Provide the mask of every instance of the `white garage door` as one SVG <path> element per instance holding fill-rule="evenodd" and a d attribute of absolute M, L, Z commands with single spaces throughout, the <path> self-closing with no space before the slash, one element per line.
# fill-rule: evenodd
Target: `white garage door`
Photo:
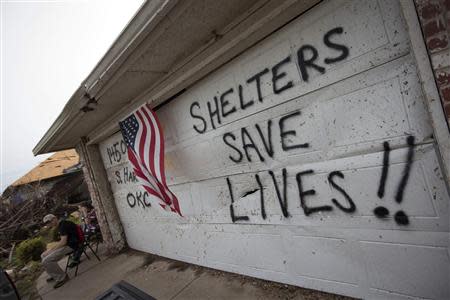
<path fill-rule="evenodd" d="M 192 87 L 187 92 L 158 111 L 165 133 L 167 178 L 173 192 L 178 196 L 183 217 L 163 211 L 154 199 L 140 188 L 126 155 L 125 145 L 117 133 L 99 146 L 130 247 L 152 253 L 210 267 L 296 285 L 364 298 L 403 298 L 408 296 L 443 299 L 450 298 L 448 241 L 449 221 L 449 195 L 445 185 L 431 128 L 399 3 L 390 0 L 370 1 L 324 1 Z"/>

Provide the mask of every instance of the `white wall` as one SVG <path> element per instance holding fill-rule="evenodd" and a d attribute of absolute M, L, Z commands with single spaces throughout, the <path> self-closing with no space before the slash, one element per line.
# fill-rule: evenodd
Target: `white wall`
<path fill-rule="evenodd" d="M 201 265 L 330 292 L 366 298 L 405 298 L 409 296 L 442 299 L 450 298 L 448 243 L 449 219 L 449 196 L 443 179 L 430 124 L 399 5 L 396 1 L 355 1 L 326 1 L 289 24 L 192 87 L 187 92 L 158 111 L 165 133 L 167 178 L 172 190 L 179 198 L 183 217 L 163 211 L 156 200 L 146 194 L 136 181 L 125 181 L 124 175 L 133 173 L 119 133 L 100 144 L 100 148 L 129 245 L 133 248 Z M 301 76 L 297 51 L 308 43 L 318 52 L 316 64 L 324 68 L 323 73 L 307 66 L 308 81 Z M 220 110 L 220 125 L 216 117 L 213 130 L 207 107 L 231 87 L 235 90 L 222 99 L 230 103 Z M 388 142 L 390 148 L 384 197 L 378 197 L 384 154 L 383 142 Z M 281 196 L 283 192 L 283 168 L 286 173 L 287 208 L 283 214 L 270 171 L 274 174 Z M 266 67 L 268 72 L 261 77 L 262 101 L 259 101 L 255 82 L 245 82 Z M 252 139 L 264 161 L 248 146 L 249 160 L 246 155 L 241 137 L 247 133 Z M 344 32 L 332 34 L 329 40 L 348 49 L 348 57 L 339 47 L 325 46 L 325 34 L 340 26 Z M 270 121 L 273 156 L 269 156 L 255 124 L 259 126 L 267 144 Z M 329 210 L 305 214 L 300 197 L 308 207 L 327 206 Z M 234 216 L 247 216 L 248 220 L 232 220 L 230 213 L 231 196 L 227 179 L 232 186 Z M 375 216 L 374 209 L 380 205 L 390 210 L 387 219 Z M 238 84 L 242 86 L 244 102 L 255 101 L 243 110 L 239 105 Z M 393 216 L 401 209 L 408 217 L 408 225 L 397 222 Z M 412 162 L 408 162 L 407 136 L 414 136 Z M 355 211 L 344 211 L 333 202 L 333 198 L 346 209 L 351 207 L 342 191 L 348 194 L 355 206 Z M 273 91 L 273 77 L 279 89 L 291 80 L 293 86 L 276 95 Z M 401 203 L 395 200 L 403 177 L 406 183 Z M 282 141 L 289 146 L 308 143 L 308 147 L 282 150 Z M 326 64 L 323 59 L 341 56 L 339 62 Z M 287 57 L 291 59 L 273 72 L 273 67 Z M 300 191 L 314 190 L 316 194 L 300 195 Z M 334 175 L 330 182 L 329 175 L 340 171 L 344 178 Z M 309 50 L 305 50 L 305 60 L 311 58 Z M 261 206 L 261 196 L 264 201 L 265 219 Z M 256 178 L 256 173 L 261 180 L 262 192 Z M 247 135 L 243 143 L 250 143 Z M 284 116 L 284 127 L 279 125 Z M 296 175 L 311 170 L 308 174 Z"/>

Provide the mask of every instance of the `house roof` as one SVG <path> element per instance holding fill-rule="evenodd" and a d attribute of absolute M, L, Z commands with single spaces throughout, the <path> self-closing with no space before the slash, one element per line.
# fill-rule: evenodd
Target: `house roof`
<path fill-rule="evenodd" d="M 42 162 L 37 166 L 31 170 L 26 174 L 14 182 L 11 186 L 17 186 L 47 179 L 60 176 L 68 172 L 64 170 L 71 168 L 71 169 L 79 163 L 79 157 L 75 150 L 71 149 L 72 150 L 67 150 L 58 152 L 54 154 Z"/>

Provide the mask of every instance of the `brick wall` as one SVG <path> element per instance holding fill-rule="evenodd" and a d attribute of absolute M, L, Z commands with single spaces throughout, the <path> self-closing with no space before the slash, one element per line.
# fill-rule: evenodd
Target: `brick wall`
<path fill-rule="evenodd" d="M 447 117 L 447 121 L 450 121 L 450 0 L 415 0 L 416 5 L 428 51 L 431 59 L 437 85 L 438 86 L 445 113 Z"/>

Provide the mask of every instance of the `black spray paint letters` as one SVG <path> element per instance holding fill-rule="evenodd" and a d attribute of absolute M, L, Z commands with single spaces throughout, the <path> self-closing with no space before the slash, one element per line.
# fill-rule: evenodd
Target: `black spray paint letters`
<path fill-rule="evenodd" d="M 138 180 L 133 170 L 127 166 L 126 166 L 120 170 L 116 170 L 114 173 L 116 182 L 118 184 L 123 184 L 134 183 L 138 182 Z"/>
<path fill-rule="evenodd" d="M 339 62 L 346 59 L 349 55 L 349 48 L 341 43 L 331 41 L 338 39 L 344 32 L 343 27 L 337 27 L 327 31 L 323 37 L 323 44 L 337 54 L 335 57 L 326 57 L 322 58 L 318 50 L 313 45 L 303 45 L 297 50 L 296 55 L 290 55 L 284 58 L 271 67 L 262 68 L 259 72 L 247 79 L 245 82 L 234 87 L 230 87 L 221 92 L 219 96 L 215 96 L 203 105 L 197 101 L 193 102 L 190 107 L 190 115 L 194 121 L 193 128 L 196 132 L 201 134 L 206 132 L 210 128 L 215 129 L 222 123 L 224 119 L 234 114 L 240 110 L 244 110 L 256 104 L 264 102 L 264 97 L 262 87 L 265 82 L 270 83 L 272 87 L 271 93 L 280 94 L 294 87 L 294 78 L 290 78 L 286 70 L 289 65 L 293 64 L 297 64 L 300 71 L 298 75 L 303 82 L 308 82 L 311 74 L 318 73 L 323 75 L 326 71 L 325 66 Z M 256 99 L 246 99 L 244 95 L 255 94 L 257 95 Z M 207 113 L 206 117 L 203 113 Z M 248 89 L 246 93 L 243 92 Z"/>
<path fill-rule="evenodd" d="M 141 207 L 144 209 L 147 207 L 151 207 L 151 203 L 149 201 L 149 193 L 146 191 L 137 191 L 133 193 L 129 192 L 126 197 L 126 198 L 128 205 L 132 208 L 137 207 Z"/>
<path fill-rule="evenodd" d="M 345 175 L 340 171 L 333 171 L 328 174 L 328 182 L 332 188 L 340 194 L 340 199 L 332 198 L 331 203 L 335 206 L 327 205 L 313 206 L 312 204 L 317 193 L 315 189 L 305 185 L 304 178 L 315 175 L 313 170 L 305 170 L 295 174 L 298 191 L 298 199 L 306 217 L 316 213 L 333 211 L 335 207 L 346 213 L 351 214 L 357 210 L 356 204 L 352 198 L 347 192 L 344 187 Z M 286 218 L 290 217 L 289 209 L 289 202 L 287 190 L 288 182 L 288 178 L 287 170 L 284 168 L 281 173 L 281 180 L 277 178 L 276 174 L 271 170 L 267 172 L 271 179 L 272 187 L 277 197 L 279 205 L 282 215 Z M 413 164 L 415 140 L 414 136 L 408 136 L 406 140 L 408 148 L 406 162 L 394 199 L 397 204 L 401 204 L 403 200 L 405 191 Z M 388 141 L 383 144 L 384 150 L 382 171 L 377 195 L 381 200 L 385 193 L 385 187 L 389 172 L 389 155 L 391 150 Z M 241 201 L 245 201 L 248 195 L 253 194 L 259 190 L 261 215 L 264 221 L 267 217 L 264 194 L 264 189 L 270 188 L 269 186 L 263 187 L 260 174 L 254 175 L 258 189 L 253 189 L 242 194 Z M 249 221 L 249 216 L 236 216 L 233 205 L 235 201 L 233 193 L 233 187 L 230 179 L 226 178 L 231 200 L 230 209 L 230 214 L 233 223 L 237 221 Z M 397 224 L 405 226 L 409 224 L 409 218 L 403 210 L 398 210 L 394 215 L 394 219 Z M 390 212 L 385 206 L 378 206 L 373 211 L 376 217 L 383 219 L 388 219 Z"/>
<path fill-rule="evenodd" d="M 232 185 L 229 179 L 230 178 L 226 178 L 229 190 L 231 202 L 230 207 L 230 215 L 233 223 L 237 221 L 248 221 L 250 217 L 246 216 L 236 216 L 234 210 L 233 204 L 234 202 L 234 198 L 233 194 Z"/>
<path fill-rule="evenodd" d="M 263 163 L 268 157 L 273 158 L 275 151 L 272 138 L 274 129 L 272 120 L 266 120 L 266 130 L 263 130 L 259 124 L 255 124 L 254 126 L 256 130 L 250 130 L 250 127 L 242 127 L 237 135 L 231 132 L 228 132 L 223 135 L 223 141 L 231 150 L 229 157 L 230 160 L 236 163 L 241 163 L 245 157 L 246 161 L 251 162 L 256 158 Z M 278 124 L 278 130 L 279 134 L 276 139 L 280 141 L 282 151 L 288 151 L 300 148 L 309 148 L 309 143 L 293 143 L 290 139 L 297 137 L 297 132 L 295 129 L 294 121 L 300 117 L 300 111 L 294 111 L 280 118 Z M 251 133 L 252 131 L 257 133 Z"/>
<path fill-rule="evenodd" d="M 407 185 L 413 162 L 414 154 L 414 143 L 415 139 L 414 136 L 408 136 L 406 141 L 408 146 L 407 161 L 395 195 L 395 200 L 398 204 L 402 204 L 404 192 Z M 385 186 L 388 176 L 390 147 L 388 141 L 383 144 L 384 147 L 383 166 L 377 195 L 381 200 L 384 196 Z M 404 211 L 400 210 L 395 213 L 394 218 L 395 222 L 399 225 L 409 225 L 409 219 L 407 215 Z M 389 217 L 390 212 L 385 206 L 379 206 L 374 209 L 375 216 L 381 219 L 385 219 Z"/>
<path fill-rule="evenodd" d="M 296 174 L 296 178 L 299 192 L 299 195 L 301 206 L 306 216 L 309 216 L 310 214 L 319 212 L 324 211 L 331 211 L 333 208 L 329 205 L 318 206 L 312 207 L 307 205 L 306 200 L 306 196 L 311 196 L 316 195 L 316 191 L 314 189 L 304 190 L 304 188 L 302 182 L 302 176 L 311 175 L 315 172 L 312 170 L 305 170 L 307 171 L 300 172 Z"/>
<path fill-rule="evenodd" d="M 277 179 L 277 175 L 271 170 L 267 171 L 267 175 L 271 177 L 270 183 L 264 188 L 262 184 L 260 174 L 255 174 L 254 176 L 258 189 L 254 189 L 242 193 L 241 201 L 246 201 L 248 195 L 253 194 L 259 190 L 261 218 L 265 220 L 267 217 L 267 213 L 265 205 L 264 189 L 273 189 L 278 201 L 281 213 L 285 219 L 291 216 L 289 212 L 289 202 L 287 190 L 288 184 L 288 175 L 287 171 L 284 167 L 281 171 L 281 179 Z M 314 170 L 307 170 L 295 174 L 299 197 L 295 200 L 300 202 L 300 205 L 304 212 L 305 216 L 324 211 L 333 211 L 333 206 L 329 205 L 313 206 L 314 198 L 316 194 L 315 190 L 306 186 L 302 179 L 307 176 L 314 175 Z M 339 171 L 333 171 L 328 176 L 329 183 L 334 190 L 341 194 L 342 202 L 334 198 L 329 199 L 336 207 L 346 213 L 350 214 L 356 211 L 356 206 L 353 200 L 341 185 L 344 180 L 344 175 Z M 241 215 L 237 216 L 235 210 L 234 205 L 235 201 L 233 189 L 233 185 L 230 179 L 226 178 L 231 201 L 230 208 L 230 214 L 232 222 L 241 221 L 249 221 L 249 217 L 245 215 Z M 335 177 L 341 178 L 340 185 L 336 184 Z M 276 212 L 271 212 L 275 214 Z"/>
<path fill-rule="evenodd" d="M 272 178 L 275 189 L 282 213 L 285 218 L 289 217 L 288 209 L 287 194 L 287 172 L 285 168 L 282 171 L 282 181 L 283 179 L 282 188 L 282 194 L 281 194 L 274 172 L 270 170 L 269 173 Z"/>
<path fill-rule="evenodd" d="M 117 163 L 121 162 L 121 160 L 127 157 L 125 156 L 127 152 L 127 147 L 124 141 L 122 140 L 119 142 L 117 142 L 107 147 L 107 152 L 110 163 L 110 164 Z"/>
<path fill-rule="evenodd" d="M 337 200 L 334 197 L 332 200 L 333 204 L 343 211 L 348 213 L 352 213 L 356 211 L 356 207 L 352 199 L 343 188 L 338 185 L 334 180 L 334 177 L 339 177 L 344 180 L 344 175 L 342 172 L 338 171 L 333 171 L 335 172 L 331 172 L 328 176 L 328 180 L 329 182 L 332 186 L 334 188 L 342 194 L 347 202 L 348 202 L 348 207 L 343 205 Z"/>

